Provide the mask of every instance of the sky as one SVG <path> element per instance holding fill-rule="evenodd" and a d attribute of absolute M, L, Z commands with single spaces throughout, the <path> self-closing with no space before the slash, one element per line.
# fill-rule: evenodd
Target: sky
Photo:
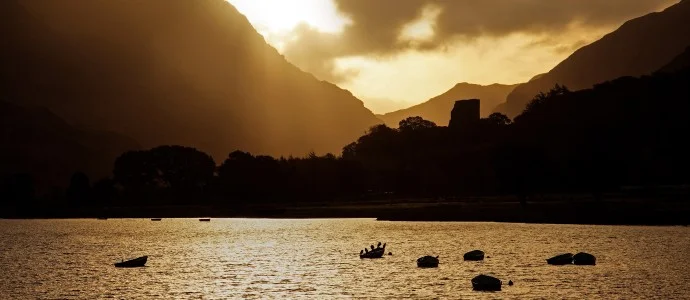
<path fill-rule="evenodd" d="M 531 77 L 548 71 L 579 48 L 600 38 L 630 19 L 668 7 L 679 0 L 396 0 L 227 0 L 246 16 L 259 33 L 289 61 L 320 79 L 328 81 L 349 90 L 375 113 L 383 113 L 407 107 L 427 100 L 444 92 L 460 82 L 483 84 L 501 83 L 510 84 L 528 81 Z"/>

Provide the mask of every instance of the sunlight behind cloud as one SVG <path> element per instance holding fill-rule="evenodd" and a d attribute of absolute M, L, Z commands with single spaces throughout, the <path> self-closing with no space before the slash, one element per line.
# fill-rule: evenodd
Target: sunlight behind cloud
<path fill-rule="evenodd" d="M 340 15 L 332 0 L 293 0 L 289 1 L 283 0 L 226 0 L 237 8 L 240 12 L 244 14 L 259 32 L 264 35 L 271 34 L 283 34 L 288 32 L 301 23 L 305 23 L 319 30 L 319 31 L 332 33 L 341 32 L 344 26 L 348 23 L 347 19 Z"/>
<path fill-rule="evenodd" d="M 573 47 L 596 40 L 605 34 L 609 29 L 596 31 L 573 28 L 567 38 L 562 38 L 557 43 L 550 40 L 548 36 L 543 36 L 524 34 L 515 34 L 498 38 L 484 37 L 472 40 L 459 39 L 449 42 L 446 49 L 437 51 L 423 51 L 409 50 L 392 57 L 375 57 L 359 56 L 340 58 L 336 60 L 336 69 L 340 71 L 356 71 L 358 76 L 347 82 L 340 84 L 343 88 L 350 89 L 359 99 L 373 99 L 388 98 L 410 104 L 420 103 L 440 94 L 460 82 L 483 84 L 504 83 L 509 84 L 528 81 L 534 75 L 548 71 L 574 51 Z"/>
<path fill-rule="evenodd" d="M 440 7 L 432 5 L 429 5 L 423 9 L 420 17 L 412 22 L 405 25 L 402 29 L 398 38 L 402 42 L 409 42 L 411 43 L 428 41 L 433 39 L 435 32 L 434 28 L 438 17 L 442 11 Z"/>

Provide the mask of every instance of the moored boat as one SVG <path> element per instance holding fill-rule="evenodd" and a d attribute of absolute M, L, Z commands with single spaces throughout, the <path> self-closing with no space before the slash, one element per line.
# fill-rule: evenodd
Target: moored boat
<path fill-rule="evenodd" d="M 500 280 L 494 277 L 486 275 L 478 275 L 471 280 L 472 285 L 474 290 L 479 291 L 501 291 L 501 284 L 502 284 Z"/>
<path fill-rule="evenodd" d="M 578 265 L 596 265 L 596 259 L 594 255 L 587 253 L 583 252 L 579 252 L 573 256 L 573 264 Z"/>
<path fill-rule="evenodd" d="M 433 268 L 438 267 L 439 261 L 438 256 L 435 257 L 431 256 L 425 256 L 418 259 L 417 260 L 417 266 L 421 268 Z"/>
<path fill-rule="evenodd" d="M 148 256 L 143 256 L 137 258 L 125 261 L 124 260 L 120 262 L 113 264 L 116 266 L 114 267 L 124 268 L 141 267 L 145 266 L 146 262 L 147 262 Z"/>
<path fill-rule="evenodd" d="M 204 222 L 209 222 L 212 220 L 209 218 L 200 218 L 199 221 Z"/>
<path fill-rule="evenodd" d="M 479 250 L 475 250 L 468 252 L 463 255 L 463 259 L 467 261 L 480 261 L 484 259 L 485 254 L 483 251 Z"/>
<path fill-rule="evenodd" d="M 383 246 L 378 247 L 368 251 L 369 252 L 363 251 L 361 251 L 359 255 L 360 259 L 367 258 L 382 258 L 385 252 L 385 249 L 386 245 L 384 242 Z"/>
<path fill-rule="evenodd" d="M 565 253 L 553 257 L 546 260 L 548 264 L 553 265 L 561 265 L 572 264 L 573 260 L 573 254 L 571 253 Z"/>
<path fill-rule="evenodd" d="M 163 219 L 159 218 L 152 218 L 149 220 L 154 221 L 160 221 Z"/>

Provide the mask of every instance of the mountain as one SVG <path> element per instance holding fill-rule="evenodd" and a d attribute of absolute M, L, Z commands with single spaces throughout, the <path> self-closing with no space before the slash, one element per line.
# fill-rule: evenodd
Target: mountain
<path fill-rule="evenodd" d="M 690 68 L 690 47 L 687 47 L 684 52 L 677 56 L 670 62 L 657 71 L 664 73 L 670 73 L 679 71 L 685 69 Z"/>
<path fill-rule="evenodd" d="M 77 171 L 85 172 L 94 179 L 109 175 L 112 169 L 115 158 L 125 151 L 140 149 L 138 143 L 132 139 L 111 132 L 82 130 L 75 128 L 45 108 L 25 107 L 17 105 L 4 101 L 0 101 L 0 178 L 9 175 L 19 173 L 27 173 L 32 175 L 36 181 L 36 185 L 45 189 L 54 186 L 66 186 L 72 174 Z"/>
<path fill-rule="evenodd" d="M 509 93 L 514 89 L 516 85 L 510 85 L 494 84 L 485 86 L 481 85 L 466 83 L 458 83 L 452 88 L 444 93 L 425 102 L 408 108 L 384 114 L 378 116 L 390 127 L 397 128 L 399 121 L 412 116 L 419 116 L 443 126 L 447 126 L 450 119 L 450 112 L 453 107 L 455 101 L 464 99 L 477 98 L 481 100 L 480 112 L 482 117 L 488 116 L 497 104 L 504 100 Z"/>
<path fill-rule="evenodd" d="M 513 117 L 521 113 L 528 102 L 539 92 L 547 92 L 556 84 L 564 85 L 573 90 L 589 88 L 598 83 L 624 76 L 639 76 L 651 73 L 659 69 L 685 50 L 690 44 L 690 27 L 687 22 L 690 18 L 690 1 L 682 1 L 660 12 L 653 13 L 628 21 L 616 30 L 597 41 L 578 50 L 547 73 L 515 88 L 508 96 L 505 103 L 497 107 L 497 111 L 501 112 Z"/>
<path fill-rule="evenodd" d="M 199 148 L 221 159 L 235 149 L 277 155 L 303 155 L 309 152 L 339 152 L 343 146 L 360 136 L 368 127 L 382 122 L 349 92 L 327 82 L 320 81 L 291 64 L 264 40 L 234 7 L 222 0 L 177 1 L 159 0 L 135 1 L 98 1 L 76 0 L 51 1 L 33 0 L 5 0 L 0 3 L 0 22 L 4 47 L 0 51 L 0 95 L 26 104 L 46 107 L 67 121 L 80 127 L 115 131 L 133 137 L 146 148 L 164 144 L 177 144 Z"/>

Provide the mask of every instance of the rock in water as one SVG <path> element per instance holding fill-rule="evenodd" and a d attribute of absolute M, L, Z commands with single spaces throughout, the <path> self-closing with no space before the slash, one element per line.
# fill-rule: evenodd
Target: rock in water
<path fill-rule="evenodd" d="M 596 263 L 596 257 L 591 254 L 583 252 L 579 252 L 573 256 L 573 263 L 576 265 L 595 265 Z"/>
<path fill-rule="evenodd" d="M 473 290 L 480 291 L 501 291 L 501 284 L 502 284 L 500 280 L 494 277 L 486 275 L 478 275 L 471 280 L 473 288 Z"/>
<path fill-rule="evenodd" d="M 566 254 L 561 254 L 553 257 L 546 260 L 548 264 L 553 265 L 561 265 L 572 264 L 573 258 L 573 254 L 571 253 L 564 253 Z"/>
<path fill-rule="evenodd" d="M 438 256 L 435 257 L 431 256 L 425 256 L 418 259 L 417 262 L 418 267 L 423 268 L 433 268 L 438 267 L 439 261 Z"/>
<path fill-rule="evenodd" d="M 463 258 L 467 261 L 480 261 L 484 259 L 484 257 L 485 253 L 483 251 L 479 250 L 474 250 L 464 254 Z"/>

